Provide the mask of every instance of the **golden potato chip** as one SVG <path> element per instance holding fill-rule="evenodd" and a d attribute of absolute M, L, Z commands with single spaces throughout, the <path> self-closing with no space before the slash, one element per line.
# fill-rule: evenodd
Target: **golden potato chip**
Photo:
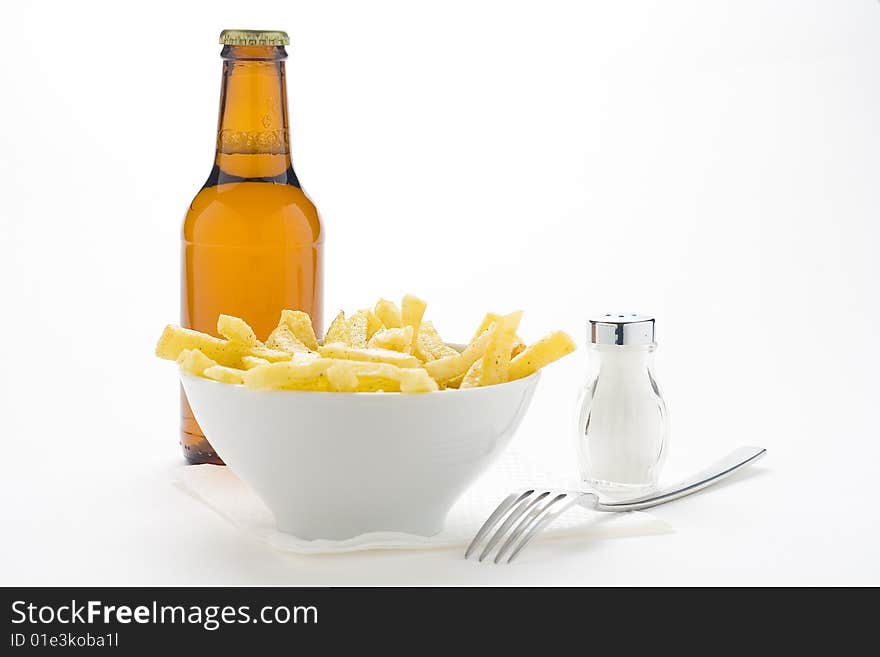
<path fill-rule="evenodd" d="M 327 358 L 343 359 L 376 363 L 385 363 L 401 367 L 417 367 L 421 365 L 420 361 L 414 356 L 396 351 L 383 349 L 359 349 L 340 343 L 330 343 L 319 347 L 318 351 L 321 356 Z"/>
<path fill-rule="evenodd" d="M 400 310 L 394 302 L 383 299 L 379 299 L 374 308 L 374 313 L 386 328 L 401 328 L 403 324 Z"/>
<path fill-rule="evenodd" d="M 285 309 L 281 313 L 279 324 L 284 324 L 291 330 L 297 339 L 301 342 L 309 349 L 313 351 L 317 350 L 318 344 L 311 319 L 308 314 L 302 311 Z"/>
<path fill-rule="evenodd" d="M 426 362 L 448 356 L 457 355 L 457 351 L 445 344 L 431 321 L 424 321 L 420 324 L 418 337 L 415 343 L 414 354 L 421 360 Z"/>
<path fill-rule="evenodd" d="M 217 365 L 216 362 L 205 355 L 198 349 L 184 349 L 177 358 L 177 362 L 185 372 L 198 376 L 202 376 L 205 370 L 210 367 Z"/>
<path fill-rule="evenodd" d="M 511 360 L 511 353 L 514 336 L 521 320 L 522 312 L 517 311 L 501 317 L 494 325 L 494 329 L 490 333 L 490 338 L 483 359 L 481 371 L 480 385 L 485 386 L 506 382 L 508 378 L 508 372 Z"/>
<path fill-rule="evenodd" d="M 369 311 L 362 310 L 357 312 L 348 319 L 347 324 L 347 339 L 343 341 L 349 345 L 356 348 L 366 348 L 369 333 L 368 328 L 369 319 L 367 314 Z"/>
<path fill-rule="evenodd" d="M 379 330 L 372 336 L 368 342 L 368 348 L 373 348 L 386 349 L 409 354 L 412 347 L 413 328 L 410 326 L 399 328 L 387 328 Z"/>
<path fill-rule="evenodd" d="M 337 342 L 346 342 L 347 332 L 347 322 L 344 311 L 340 311 L 331 323 L 325 334 L 324 339 L 324 343 Z"/>
<path fill-rule="evenodd" d="M 204 370 L 203 375 L 204 377 L 228 384 L 242 384 L 245 370 L 218 365 L 214 365 Z"/>
<path fill-rule="evenodd" d="M 290 327 L 285 323 L 277 326 L 269 336 L 266 342 L 266 346 L 273 349 L 294 353 L 300 353 L 309 352 L 309 348 L 299 340 Z"/>
<path fill-rule="evenodd" d="M 357 348 L 366 348 L 367 344 L 367 321 L 368 323 L 367 311 L 359 311 L 349 318 L 346 317 L 344 312 L 340 312 L 333 321 L 325 336 L 324 343 L 342 343 Z"/>
<path fill-rule="evenodd" d="M 372 310 L 368 309 L 362 309 L 360 312 L 365 314 L 367 321 L 367 333 L 366 338 L 368 342 L 375 334 L 377 332 L 385 328 L 385 326 Z"/>
<path fill-rule="evenodd" d="M 529 346 L 511 361 L 508 374 L 509 380 L 516 380 L 529 375 L 550 363 L 574 351 L 576 346 L 570 336 L 561 331 L 555 331 Z"/>
<path fill-rule="evenodd" d="M 250 347 L 263 346 L 252 329 L 243 319 L 233 316 L 222 314 L 218 316 L 217 327 L 217 332 L 223 337 L 230 341 L 242 344 Z"/>

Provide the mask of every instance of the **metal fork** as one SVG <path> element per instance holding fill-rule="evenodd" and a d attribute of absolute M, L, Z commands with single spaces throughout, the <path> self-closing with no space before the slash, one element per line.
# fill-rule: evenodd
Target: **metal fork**
<path fill-rule="evenodd" d="M 495 554 L 494 563 L 499 564 L 509 552 L 506 563 L 511 563 L 537 534 L 570 507 L 576 504 L 599 511 L 619 512 L 643 509 L 670 502 L 705 488 L 725 478 L 741 468 L 758 460 L 766 453 L 766 449 L 758 447 L 740 447 L 716 463 L 694 475 L 672 486 L 635 498 L 620 501 L 602 500 L 596 493 L 583 491 L 532 489 L 512 493 L 497 507 L 480 529 L 465 552 L 465 560 L 473 554 L 480 543 L 500 521 L 501 525 L 488 541 L 479 556 L 479 561 L 483 561 L 507 534 L 507 537 Z"/>

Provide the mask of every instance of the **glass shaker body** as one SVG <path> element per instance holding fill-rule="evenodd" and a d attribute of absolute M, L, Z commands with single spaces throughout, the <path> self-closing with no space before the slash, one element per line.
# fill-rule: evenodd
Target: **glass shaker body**
<path fill-rule="evenodd" d="M 656 343 L 640 345 L 590 344 L 590 376 L 581 399 L 576 438 L 582 479 L 592 488 L 607 493 L 635 493 L 655 488 L 668 449 L 669 427 L 667 410 L 652 369 Z"/>

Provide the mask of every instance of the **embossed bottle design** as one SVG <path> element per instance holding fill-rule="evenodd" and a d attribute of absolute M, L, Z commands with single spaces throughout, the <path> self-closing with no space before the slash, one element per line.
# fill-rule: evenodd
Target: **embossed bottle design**
<path fill-rule="evenodd" d="M 322 305 L 322 226 L 315 207 L 302 190 L 291 163 L 285 76 L 287 35 L 282 32 L 224 31 L 221 35 L 223 70 L 215 160 L 207 181 L 192 202 L 182 228 L 181 325 L 216 335 L 217 316 L 222 313 L 243 317 L 262 340 L 276 325 L 282 308 L 304 310 L 314 319 L 316 332 L 321 335 Z M 186 459 L 193 463 L 221 463 L 204 437 L 181 390 L 181 441 Z"/>

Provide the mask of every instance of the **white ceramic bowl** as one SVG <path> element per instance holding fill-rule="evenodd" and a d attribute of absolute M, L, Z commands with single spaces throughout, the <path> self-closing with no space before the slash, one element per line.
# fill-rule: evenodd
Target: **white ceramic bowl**
<path fill-rule="evenodd" d="M 209 441 L 226 464 L 261 497 L 274 514 L 279 529 L 305 539 L 344 539 L 370 532 L 393 531 L 429 536 L 441 532 L 447 513 L 455 501 L 496 458 L 507 445 L 527 410 L 540 376 L 539 372 L 523 379 L 494 386 L 418 394 L 382 393 L 343 393 L 296 391 L 255 391 L 181 373 L 181 379 L 194 414 Z"/>

